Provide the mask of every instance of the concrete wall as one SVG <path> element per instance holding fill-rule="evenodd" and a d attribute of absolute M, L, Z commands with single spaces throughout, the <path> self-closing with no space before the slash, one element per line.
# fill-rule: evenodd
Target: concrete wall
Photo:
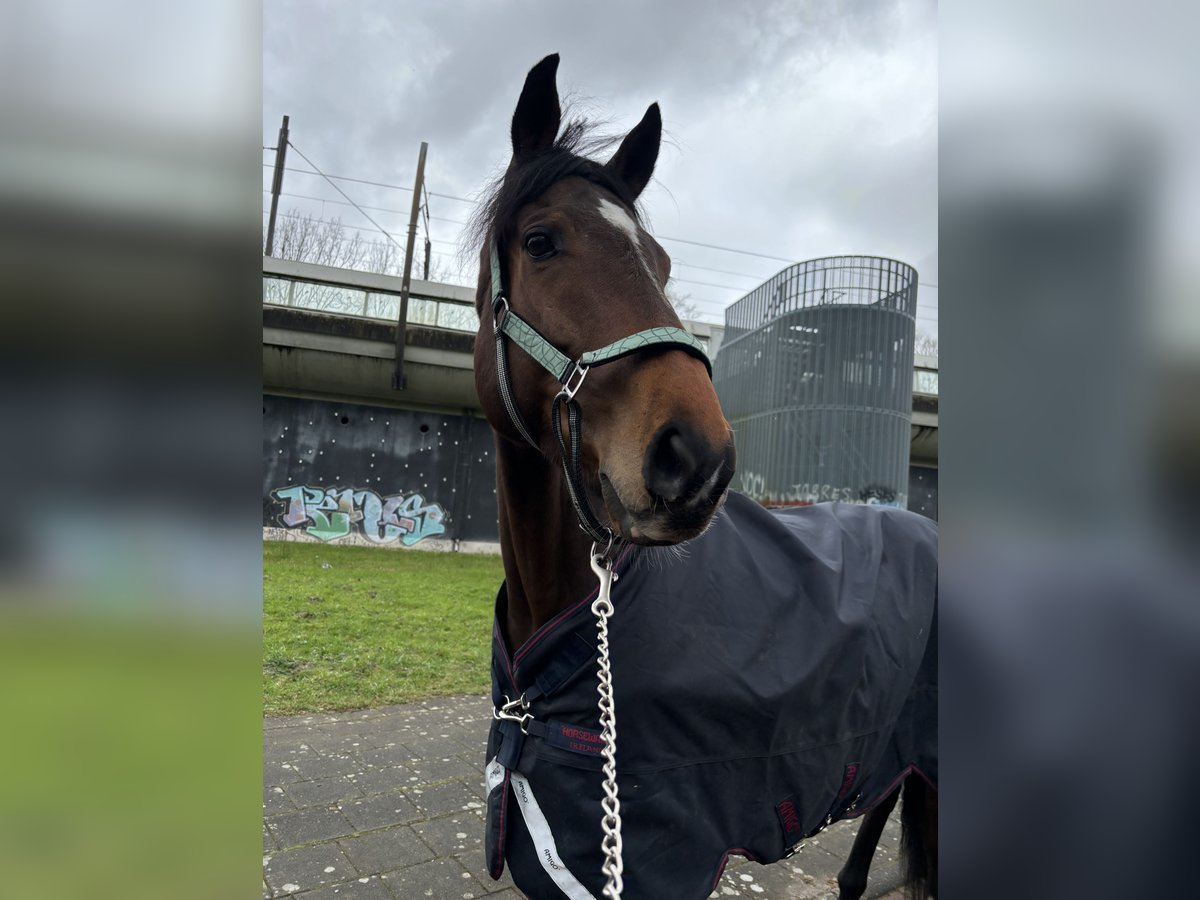
<path fill-rule="evenodd" d="M 386 547 L 492 552 L 498 549 L 493 438 L 487 422 L 473 414 L 449 414 L 325 400 L 263 395 L 263 469 L 262 500 L 264 536 L 269 539 L 318 541 Z M 908 472 L 909 508 L 937 519 L 937 469 L 913 465 Z"/>
<path fill-rule="evenodd" d="M 328 541 L 398 548 L 495 550 L 497 540 L 494 453 L 490 428 L 479 415 L 472 368 L 475 335 L 472 331 L 413 322 L 406 328 L 406 392 L 391 388 L 396 325 L 385 316 L 398 288 L 398 279 L 275 260 L 264 260 L 263 351 L 263 529 L 267 538 Z M 913 397 L 913 463 L 937 461 L 937 397 Z M 460 287 L 414 282 L 415 302 L 442 304 L 439 313 L 473 316 L 472 292 Z M 910 508 L 921 491 L 920 511 L 936 517 L 936 470 L 914 466 L 909 475 Z M 708 342 L 710 354 L 719 354 L 724 328 L 690 322 L 689 329 Z M 319 308 L 324 301 L 349 303 L 356 309 Z M 330 298 L 299 290 L 324 284 Z"/>
<path fill-rule="evenodd" d="M 497 539 L 494 450 L 491 429 L 483 419 L 469 414 L 448 414 L 333 401 L 263 395 L 263 525 L 267 537 L 430 549 L 476 549 L 479 544 L 492 548 Z"/>
<path fill-rule="evenodd" d="M 914 465 L 909 468 L 907 508 L 933 519 L 938 520 L 938 469 L 934 467 Z"/>

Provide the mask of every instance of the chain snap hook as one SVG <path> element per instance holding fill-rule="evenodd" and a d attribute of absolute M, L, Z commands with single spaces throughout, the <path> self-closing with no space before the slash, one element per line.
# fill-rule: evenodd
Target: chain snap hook
<path fill-rule="evenodd" d="M 591 546 L 590 557 L 593 571 L 598 578 L 602 578 L 601 569 L 611 570 L 613 560 L 612 551 L 617 539 L 615 533 L 610 529 L 605 529 L 608 534 L 607 544 L 602 552 L 598 551 L 599 543 L 594 541 Z M 617 580 L 614 572 L 612 580 Z"/>

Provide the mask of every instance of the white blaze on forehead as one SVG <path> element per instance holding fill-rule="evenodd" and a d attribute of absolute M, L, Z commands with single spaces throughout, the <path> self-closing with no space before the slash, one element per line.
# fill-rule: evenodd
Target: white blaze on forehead
<path fill-rule="evenodd" d="M 617 204 L 604 198 L 598 198 L 598 209 L 602 217 L 625 235 L 633 245 L 637 258 L 653 284 L 658 288 L 657 278 L 651 266 L 641 239 L 642 232 L 639 226 L 626 210 Z M 658 293 L 666 303 L 666 297 L 659 288 Z"/>
<path fill-rule="evenodd" d="M 604 198 L 599 198 L 598 202 L 599 212 L 608 222 L 623 232 L 641 253 L 640 229 L 630 215 L 620 206 Z"/>

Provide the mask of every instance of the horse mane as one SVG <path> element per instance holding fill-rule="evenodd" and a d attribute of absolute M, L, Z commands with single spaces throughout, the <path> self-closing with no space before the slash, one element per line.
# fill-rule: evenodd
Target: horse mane
<path fill-rule="evenodd" d="M 579 176 L 612 193 L 631 209 L 637 222 L 643 220 L 627 185 L 591 155 L 618 143 L 619 137 L 595 133 L 593 124 L 585 118 L 575 118 L 568 121 L 550 148 L 523 159 L 510 167 L 492 183 L 470 221 L 467 232 L 468 246 L 474 251 L 496 239 L 502 251 L 518 212 L 526 204 L 540 196 L 554 184 L 567 177 Z"/>

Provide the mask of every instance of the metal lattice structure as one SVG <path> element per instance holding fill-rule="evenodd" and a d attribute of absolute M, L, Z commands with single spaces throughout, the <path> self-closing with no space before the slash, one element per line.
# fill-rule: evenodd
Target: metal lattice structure
<path fill-rule="evenodd" d="M 736 434 L 738 465 L 734 486 L 762 503 L 804 504 L 829 500 L 906 505 L 911 430 L 917 270 L 899 261 L 876 257 L 846 256 L 812 260 L 787 267 L 727 309 L 725 338 L 714 364 L 714 381 L 723 409 Z"/>

